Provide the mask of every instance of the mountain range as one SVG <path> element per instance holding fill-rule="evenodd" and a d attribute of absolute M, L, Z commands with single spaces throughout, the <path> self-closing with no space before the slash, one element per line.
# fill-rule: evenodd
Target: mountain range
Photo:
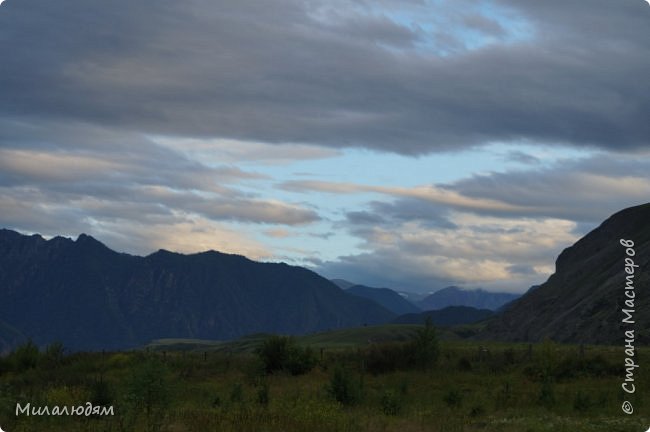
<path fill-rule="evenodd" d="M 47 241 L 39 235 L 26 236 L 10 230 L 0 230 L 0 351 L 8 349 L 21 336 L 32 338 L 39 345 L 59 341 L 72 350 L 122 349 L 140 346 L 154 339 L 173 338 L 229 339 L 257 332 L 299 334 L 337 328 L 383 323 L 395 318 L 394 314 L 370 300 L 347 294 L 328 280 L 309 270 L 280 263 L 259 263 L 237 255 L 229 255 L 213 251 L 186 255 L 161 250 L 146 257 L 134 256 L 113 251 L 92 237 L 82 234 L 75 240 L 58 236 Z"/>
<path fill-rule="evenodd" d="M 354 285 L 345 289 L 346 293 L 375 301 L 375 302 L 394 313 L 399 315 L 403 314 L 420 312 L 422 310 L 404 298 L 396 292 L 388 288 L 377 288 L 360 285 Z"/>
<path fill-rule="evenodd" d="M 443 309 L 449 306 L 467 306 L 480 309 L 496 310 L 519 297 L 519 294 L 489 292 L 482 289 L 465 290 L 455 286 L 450 286 L 435 292 L 429 295 L 416 304 L 423 310 L 438 310 Z"/>
<path fill-rule="evenodd" d="M 428 318 L 432 324 L 438 326 L 451 326 L 469 324 L 484 320 L 495 315 L 494 311 L 483 309 L 478 309 L 466 306 L 450 306 L 440 310 L 433 310 L 417 313 L 411 313 L 402 315 L 394 319 L 391 323 L 398 324 L 424 324 Z"/>
<path fill-rule="evenodd" d="M 162 250 L 144 257 L 115 252 L 90 236 L 82 234 L 75 240 L 58 236 L 47 240 L 38 235 L 26 235 L 0 228 L 0 353 L 29 338 L 41 346 L 58 340 L 72 350 L 126 349 L 141 346 L 153 340 L 162 338 L 227 340 L 259 332 L 297 334 L 391 322 L 404 311 L 415 314 L 398 317 L 397 322 L 419 322 L 429 315 L 440 325 L 462 324 L 482 319 L 496 309 L 500 309 L 481 329 L 476 337 L 482 339 L 537 342 L 545 338 L 572 343 L 621 344 L 630 323 L 623 323 L 623 309 L 629 309 L 633 315 L 636 339 L 642 343 L 650 342 L 650 277 L 646 270 L 650 262 L 650 203 L 619 211 L 558 256 L 555 273 L 544 283 L 531 288 L 523 296 L 449 287 L 427 296 L 418 306 L 436 311 L 421 314 L 396 291 L 356 285 L 344 290 L 310 270 L 281 263 L 259 263 L 240 256 L 211 251 L 187 255 Z M 626 258 L 638 265 L 633 280 L 634 298 L 626 288 Z M 634 243 L 633 247 L 622 246 L 621 239 Z M 476 309 L 451 306 L 472 306 Z"/>

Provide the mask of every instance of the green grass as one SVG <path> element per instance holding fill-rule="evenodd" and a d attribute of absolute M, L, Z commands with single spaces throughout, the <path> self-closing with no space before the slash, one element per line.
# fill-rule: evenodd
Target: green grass
<path fill-rule="evenodd" d="M 421 325 L 401 324 L 388 324 L 386 325 L 369 326 L 336 330 L 294 337 L 298 344 L 311 347 L 315 349 L 335 349 L 356 347 L 374 343 L 401 341 L 407 340 L 415 334 L 416 329 L 421 328 Z M 158 339 L 144 347 L 156 351 L 194 351 L 198 352 L 211 351 L 240 353 L 247 352 L 251 353 L 270 335 L 261 333 L 251 335 L 232 341 L 224 341 L 193 339 Z M 441 328 L 437 330 L 440 338 L 447 340 L 460 340 L 460 334 L 471 334 L 476 332 L 477 327 L 468 325 L 451 328 Z"/>
<path fill-rule="evenodd" d="M 622 347 L 585 346 L 583 358 L 577 345 L 535 344 L 530 358 L 527 344 L 491 343 L 453 340 L 441 341 L 438 363 L 430 370 L 402 370 L 376 375 L 366 372 L 360 357 L 370 338 L 374 344 L 409 339 L 418 326 L 372 326 L 298 337 L 298 343 L 325 351 L 317 366 L 309 373 L 297 376 L 280 373 L 264 376 L 250 348 L 267 336 L 259 335 L 239 340 L 226 352 L 222 341 L 159 341 L 147 351 L 108 353 L 76 353 L 53 363 L 41 355 L 35 368 L 18 369 L 11 364 L 11 357 L 0 360 L 0 424 L 6 432 L 26 431 L 129 431 L 205 432 L 210 431 L 324 432 L 499 431 L 503 432 L 582 431 L 632 432 L 645 431 L 650 424 L 650 376 L 643 365 L 650 356 L 649 348 L 639 348 L 637 361 L 642 365 L 635 374 L 638 391 L 631 400 L 636 413 L 628 417 L 621 412 Z M 108 400 L 115 408 L 115 416 L 102 418 L 70 417 L 31 417 L 14 415 L 16 401 L 38 405 L 79 405 L 98 397 Z M 335 400 L 328 388 L 336 367 L 345 367 L 351 384 L 359 391 L 359 399 L 346 407 Z M 545 393 L 545 374 L 551 377 Z M 174 345 L 187 350 L 182 351 L 170 350 Z M 489 351 L 479 354 L 481 345 Z"/>

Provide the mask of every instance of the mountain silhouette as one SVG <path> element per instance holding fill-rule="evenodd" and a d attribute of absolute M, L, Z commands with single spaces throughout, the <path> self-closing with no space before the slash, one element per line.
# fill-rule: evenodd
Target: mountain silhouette
<path fill-rule="evenodd" d="M 20 334 L 40 345 L 59 341 L 72 350 L 123 349 L 139 346 L 154 339 L 179 338 L 230 339 L 257 332 L 297 334 L 344 327 L 388 322 L 395 315 L 370 300 L 349 295 L 326 279 L 309 270 L 281 263 L 259 263 L 238 255 L 232 255 L 211 251 L 187 255 L 162 250 L 145 257 L 115 252 L 93 238 L 83 234 L 75 241 L 59 236 L 46 241 L 40 235 L 27 236 L 8 230 L 0 230 L 0 324 L 0 350 L 6 349 Z"/>
<path fill-rule="evenodd" d="M 401 314 L 421 312 L 421 309 L 411 303 L 399 294 L 396 292 L 388 288 L 377 288 L 360 285 L 355 285 L 345 289 L 346 293 L 357 296 L 369 299 L 374 301 L 380 305 L 394 313 Z"/>
<path fill-rule="evenodd" d="M 483 309 L 478 309 L 466 306 L 449 306 L 443 309 L 427 311 L 419 313 L 411 313 L 402 315 L 394 319 L 391 323 L 400 324 L 424 324 L 429 317 L 432 324 L 438 326 L 451 326 L 476 323 L 495 315 L 494 311 Z"/>
<path fill-rule="evenodd" d="M 520 296 L 518 294 L 506 293 L 495 293 L 486 291 L 482 289 L 469 290 L 465 290 L 455 286 L 450 286 L 435 292 L 426 297 L 416 304 L 423 310 L 439 310 L 451 306 L 466 306 L 481 309 L 496 310 Z"/>
<path fill-rule="evenodd" d="M 639 267 L 633 279 L 635 288 L 634 309 L 636 341 L 647 343 L 650 339 L 650 274 L 647 270 L 650 263 L 650 203 L 623 210 L 613 215 L 596 228 L 560 254 L 556 261 L 556 271 L 545 283 L 528 291 L 524 296 L 514 302 L 499 316 L 493 320 L 479 336 L 484 339 L 536 342 L 548 338 L 561 342 L 623 345 L 624 333 L 630 327 L 622 322 L 624 315 L 622 311 L 628 298 L 625 294 L 626 278 L 625 266 L 626 250 L 620 243 L 620 239 L 631 240 L 635 243 L 634 261 Z"/>

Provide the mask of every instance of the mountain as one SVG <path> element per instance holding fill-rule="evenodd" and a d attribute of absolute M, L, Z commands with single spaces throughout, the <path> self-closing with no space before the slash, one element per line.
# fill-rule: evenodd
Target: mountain
<path fill-rule="evenodd" d="M 397 293 L 411 303 L 415 305 L 416 305 L 422 300 L 427 297 L 431 293 L 419 293 L 403 291 L 396 291 Z"/>
<path fill-rule="evenodd" d="M 8 230 L 0 230 L 0 320 L 40 345 L 60 340 L 66 347 L 76 350 L 121 349 L 139 346 L 155 339 L 175 338 L 228 339 L 256 332 L 271 332 L 297 334 L 344 327 L 387 322 L 394 317 L 392 313 L 369 300 L 348 295 L 329 281 L 309 270 L 284 264 L 254 262 L 242 256 L 225 254 L 212 251 L 186 255 L 161 250 L 146 257 L 134 256 L 115 252 L 93 238 L 83 234 L 75 241 L 59 236 L 48 241 L 37 235 L 27 236 Z"/>
<path fill-rule="evenodd" d="M 494 315 L 494 311 L 484 309 L 480 309 L 464 306 L 450 306 L 440 310 L 434 310 L 417 313 L 404 314 L 398 317 L 391 322 L 395 324 L 421 324 L 425 323 L 426 319 L 430 318 L 433 325 L 442 326 L 450 326 L 467 324 L 471 324 L 488 318 Z"/>
<path fill-rule="evenodd" d="M 354 283 L 343 279 L 331 279 L 330 281 L 340 288 L 345 290 L 357 284 Z"/>
<path fill-rule="evenodd" d="M 423 299 L 417 305 L 424 310 L 438 310 L 450 306 L 467 306 L 482 309 L 496 310 L 505 304 L 519 297 L 519 294 L 489 292 L 481 289 L 471 290 L 464 290 L 455 286 L 450 286 L 437 291 Z"/>
<path fill-rule="evenodd" d="M 606 344 L 623 345 L 624 332 L 632 326 L 621 322 L 625 316 L 621 309 L 634 309 L 633 317 L 637 341 L 647 343 L 650 339 L 650 274 L 647 270 L 650 263 L 650 203 L 619 211 L 558 256 L 555 273 L 542 285 L 530 290 L 522 297 L 511 305 L 480 334 L 479 338 L 510 341 L 539 341 L 547 337 L 560 342 Z M 625 301 L 630 300 L 626 295 L 626 257 L 631 258 L 638 267 L 631 280 L 634 287 L 635 298 L 626 306 Z M 620 244 L 621 239 L 634 241 L 634 257 L 628 257 L 624 246 Z"/>
<path fill-rule="evenodd" d="M 374 301 L 388 310 L 397 314 L 402 314 L 419 312 L 421 310 L 396 292 L 387 288 L 375 288 L 362 285 L 355 285 L 346 289 L 346 293 Z"/>

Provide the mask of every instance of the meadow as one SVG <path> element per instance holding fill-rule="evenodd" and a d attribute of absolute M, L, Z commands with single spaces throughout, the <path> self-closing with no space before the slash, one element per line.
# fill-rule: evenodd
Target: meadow
<path fill-rule="evenodd" d="M 559 345 L 549 341 L 534 345 L 478 342 L 463 340 L 439 340 L 423 326 L 400 326 L 396 325 L 343 330 L 295 338 L 259 335 L 229 343 L 219 342 L 162 340 L 144 349 L 124 352 L 67 353 L 58 343 L 41 350 L 28 343 L 0 359 L 0 425 L 5 432 L 32 431 L 170 432 L 241 431 L 379 432 L 454 431 L 536 432 L 541 431 L 645 431 L 650 424 L 648 392 L 650 376 L 643 367 L 650 351 L 644 348 L 637 350 L 636 393 L 627 398 L 634 406 L 635 414 L 625 415 L 620 408 L 625 396 L 620 385 L 625 376 L 622 347 Z M 16 404 L 36 406 L 79 406 L 89 402 L 96 406 L 114 406 L 114 415 L 15 416 Z"/>

